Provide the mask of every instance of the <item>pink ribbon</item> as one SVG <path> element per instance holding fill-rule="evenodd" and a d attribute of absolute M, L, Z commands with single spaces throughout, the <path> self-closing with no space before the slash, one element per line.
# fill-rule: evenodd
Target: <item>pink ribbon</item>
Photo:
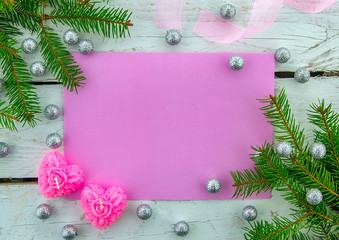
<path fill-rule="evenodd" d="M 221 43 L 231 43 L 263 30 L 273 24 L 280 12 L 283 3 L 291 7 L 304 12 L 312 13 L 316 13 L 320 12 L 337 1 L 338 0 L 256 0 L 254 4 L 248 27 L 244 28 L 238 26 L 225 20 L 206 9 L 201 10 L 198 20 L 193 32 L 209 40 Z M 156 23 L 157 27 L 161 28 L 182 29 L 182 12 L 183 0 L 157 0 Z"/>

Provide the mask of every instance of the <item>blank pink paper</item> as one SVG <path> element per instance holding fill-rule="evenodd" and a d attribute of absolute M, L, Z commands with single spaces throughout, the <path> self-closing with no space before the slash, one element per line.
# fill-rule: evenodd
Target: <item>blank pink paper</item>
<path fill-rule="evenodd" d="M 250 145 L 262 144 L 266 139 L 271 142 L 272 138 L 272 128 L 266 121 L 259 109 L 262 105 L 256 100 L 274 92 L 274 54 L 255 54 L 239 53 L 245 60 L 245 67 L 239 71 L 232 71 L 227 64 L 230 53 L 96 53 L 86 56 L 74 52 L 74 56 L 87 78 L 85 86 L 79 90 L 79 94 L 64 92 L 65 157 L 69 161 L 80 166 L 85 171 L 85 185 L 91 183 L 100 184 L 104 186 L 117 185 L 125 189 L 129 200 L 187 200 L 210 199 L 230 199 L 234 193 L 233 182 L 229 172 L 233 170 L 240 170 L 254 166 L 248 155 L 252 152 Z M 204 189 L 207 179 L 217 177 L 221 182 L 222 188 L 218 194 L 210 194 Z M 68 199 L 79 199 L 80 191 L 71 195 Z M 266 198 L 271 196 L 268 192 L 254 198 Z"/>

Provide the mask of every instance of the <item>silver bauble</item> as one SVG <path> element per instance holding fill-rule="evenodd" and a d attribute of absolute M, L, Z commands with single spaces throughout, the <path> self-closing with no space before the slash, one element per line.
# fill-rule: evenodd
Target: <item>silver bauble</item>
<path fill-rule="evenodd" d="M 53 149 L 55 149 L 59 148 L 62 144 L 62 138 L 59 134 L 55 133 L 54 133 L 47 135 L 46 142 L 47 146 Z"/>
<path fill-rule="evenodd" d="M 79 35 L 74 29 L 70 29 L 68 30 L 64 33 L 63 38 L 64 42 L 69 45 L 74 45 L 78 43 L 79 39 Z"/>
<path fill-rule="evenodd" d="M 46 70 L 46 66 L 43 62 L 39 61 L 35 61 L 37 62 L 32 63 L 30 67 L 30 71 L 33 76 L 39 77 L 43 76 Z"/>
<path fill-rule="evenodd" d="M 146 220 L 150 218 L 152 214 L 152 210 L 150 206 L 147 204 L 143 204 L 139 205 L 136 211 L 136 213 L 139 219 L 144 220 Z"/>
<path fill-rule="evenodd" d="M 79 48 L 79 52 L 82 54 L 87 55 L 91 54 L 94 50 L 94 45 L 92 41 L 87 39 L 80 41 L 78 45 Z"/>
<path fill-rule="evenodd" d="M 49 104 L 44 110 L 44 114 L 46 118 L 50 120 L 54 120 L 58 118 L 60 115 L 60 111 L 59 107 L 53 104 Z"/>
<path fill-rule="evenodd" d="M 0 92 L 4 91 L 5 89 L 5 83 L 4 79 L 0 78 Z"/>
<path fill-rule="evenodd" d="M 220 9 L 220 15 L 223 19 L 228 20 L 232 20 L 236 14 L 236 10 L 234 6 L 230 4 L 227 4 L 223 5 Z"/>
<path fill-rule="evenodd" d="M 275 58 L 277 62 L 284 63 L 288 62 L 289 58 L 290 60 L 291 55 L 290 51 L 286 48 L 284 47 L 280 47 L 282 48 L 278 48 L 275 53 Z"/>
<path fill-rule="evenodd" d="M 51 215 L 52 211 L 51 207 L 47 204 L 42 204 L 38 206 L 36 210 L 36 214 L 37 218 L 41 219 L 39 220 L 44 220 L 48 219 Z"/>
<path fill-rule="evenodd" d="M 184 236 L 188 234 L 190 229 L 188 223 L 187 223 L 184 221 L 180 221 L 176 223 L 174 227 L 174 232 L 179 236 Z"/>
<path fill-rule="evenodd" d="M 77 228 L 73 225 L 68 224 L 70 225 L 65 225 L 62 229 L 62 230 L 61 234 L 63 238 L 67 240 L 71 240 L 75 238 L 77 235 Z"/>
<path fill-rule="evenodd" d="M 308 190 L 306 195 L 306 199 L 309 204 L 313 205 L 317 205 L 322 202 L 323 197 L 322 192 L 317 189 L 313 189 L 315 188 Z"/>
<path fill-rule="evenodd" d="M 38 45 L 37 41 L 31 38 L 30 38 L 23 40 L 21 47 L 22 45 L 22 49 L 25 53 L 29 54 L 32 54 L 36 52 L 38 47 Z"/>
<path fill-rule="evenodd" d="M 168 30 L 165 36 L 165 39 L 168 44 L 173 45 L 177 45 L 181 40 L 182 36 L 178 30 L 172 29 L 170 30 Z"/>
<path fill-rule="evenodd" d="M 291 154 L 293 149 L 292 148 L 291 144 L 287 142 L 283 141 L 285 142 L 280 142 L 276 144 L 275 149 L 276 153 L 281 157 L 289 157 Z"/>
<path fill-rule="evenodd" d="M 326 154 L 326 146 L 322 143 L 314 143 L 311 145 L 310 152 L 313 157 L 313 158 L 318 159 L 319 159 L 323 158 Z"/>
<path fill-rule="evenodd" d="M 307 69 L 303 68 L 298 68 L 300 69 L 297 69 L 294 75 L 295 80 L 300 83 L 305 83 L 309 81 L 310 79 L 310 73 Z"/>
<path fill-rule="evenodd" d="M 221 184 L 219 180 L 215 178 L 212 178 L 208 180 L 206 184 L 206 190 L 211 193 L 215 193 L 219 192 L 221 188 Z"/>
<path fill-rule="evenodd" d="M 230 57 L 228 61 L 228 64 L 231 69 L 236 71 L 241 70 L 244 66 L 244 60 L 241 56 L 237 55 L 234 55 Z"/>
<path fill-rule="evenodd" d="M 256 208 L 250 205 L 243 207 L 242 214 L 243 218 L 247 221 L 251 221 L 255 220 L 258 214 Z"/>
<path fill-rule="evenodd" d="M 9 152 L 9 148 L 7 144 L 3 142 L 0 142 L 0 158 L 3 158 L 7 156 Z"/>

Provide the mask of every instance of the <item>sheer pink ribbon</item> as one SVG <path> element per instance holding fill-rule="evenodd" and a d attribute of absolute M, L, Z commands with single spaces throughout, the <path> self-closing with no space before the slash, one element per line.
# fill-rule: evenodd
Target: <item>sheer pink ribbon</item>
<path fill-rule="evenodd" d="M 283 3 L 291 7 L 304 12 L 313 13 L 317 13 L 323 10 L 338 0 L 256 0 L 252 12 L 247 28 L 243 28 L 227 21 L 206 9 L 202 9 L 196 25 L 192 32 L 209 40 L 221 43 L 231 43 L 263 30 L 272 25 L 278 16 Z M 182 12 L 183 0 L 157 0 L 156 22 L 156 26 L 161 28 L 182 29 Z"/>

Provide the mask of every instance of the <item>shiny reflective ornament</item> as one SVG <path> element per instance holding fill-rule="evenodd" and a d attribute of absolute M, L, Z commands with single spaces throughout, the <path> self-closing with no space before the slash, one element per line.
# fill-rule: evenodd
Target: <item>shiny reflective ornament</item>
<path fill-rule="evenodd" d="M 211 178 L 213 179 L 209 179 L 206 184 L 206 190 L 209 192 L 215 194 L 213 193 L 217 193 L 219 192 L 221 188 L 221 184 L 219 180 L 215 178 Z"/>
<path fill-rule="evenodd" d="M 32 54 L 36 52 L 38 47 L 38 45 L 37 41 L 31 38 L 30 38 L 23 40 L 21 47 L 22 45 L 22 49 L 25 53 L 29 54 Z"/>
<path fill-rule="evenodd" d="M 241 56 L 237 55 L 234 55 L 230 57 L 228 61 L 228 64 L 231 69 L 236 71 L 241 70 L 244 66 L 244 60 Z"/>
<path fill-rule="evenodd" d="M 291 144 L 287 142 L 283 141 L 285 142 L 280 142 L 276 144 L 275 149 L 276 153 L 281 157 L 289 157 L 292 153 L 292 149 L 293 151 Z"/>
<path fill-rule="evenodd" d="M 43 76 L 46 70 L 46 67 L 44 63 L 40 61 L 35 61 L 37 62 L 32 63 L 30 67 L 30 71 L 33 76 L 39 77 Z"/>
<path fill-rule="evenodd" d="M 291 55 L 290 51 L 286 48 L 284 47 L 280 47 L 282 48 L 277 49 L 275 53 L 275 58 L 277 62 L 284 63 L 288 62 L 291 56 Z"/>
<path fill-rule="evenodd" d="M 254 206 L 248 205 L 243 208 L 242 213 L 243 218 L 247 221 L 252 221 L 256 219 L 258 214 L 256 208 Z"/>
<path fill-rule="evenodd" d="M 53 104 L 51 104 L 47 106 L 46 107 L 44 110 L 44 114 L 46 118 L 50 120 L 54 120 L 58 118 L 60 115 L 60 111 L 59 107 Z"/>
<path fill-rule="evenodd" d="M 165 36 L 165 39 L 168 44 L 173 45 L 177 45 L 181 40 L 182 36 L 178 30 L 172 29 L 168 31 L 167 32 Z"/>
<path fill-rule="evenodd" d="M 79 35 L 74 29 L 70 29 L 68 30 L 64 33 L 63 38 L 64 42 L 69 45 L 74 45 L 78 43 L 79 39 Z"/>
<path fill-rule="evenodd" d="M 0 78 L 0 92 L 4 91 L 5 89 L 5 83 L 4 79 Z"/>
<path fill-rule="evenodd" d="M 174 232 L 179 236 L 184 236 L 188 234 L 190 229 L 188 223 L 187 223 L 184 221 L 180 221 L 176 223 L 174 227 Z"/>
<path fill-rule="evenodd" d="M 62 232 L 61 233 L 63 238 L 67 240 L 71 240 L 75 238 L 77 235 L 77 228 L 73 225 L 66 225 L 62 228 Z"/>
<path fill-rule="evenodd" d="M 9 148 L 7 144 L 3 142 L 0 142 L 0 158 L 3 158 L 7 156 L 9 152 Z"/>
<path fill-rule="evenodd" d="M 47 135 L 46 142 L 47 146 L 53 149 L 55 149 L 59 148 L 62 144 L 62 138 L 59 134 L 55 133 L 54 133 Z"/>
<path fill-rule="evenodd" d="M 233 19 L 236 14 L 236 10 L 234 6 L 230 4 L 227 4 L 223 5 L 220 9 L 220 15 L 223 19 L 228 20 L 229 20 L 229 21 Z"/>
<path fill-rule="evenodd" d="M 310 149 L 310 152 L 313 157 L 313 158 L 317 159 L 321 159 L 322 158 L 326 155 L 326 146 L 322 143 L 313 143 Z"/>
<path fill-rule="evenodd" d="M 152 210 L 150 206 L 147 204 L 143 204 L 139 205 L 136 211 L 136 213 L 139 219 L 144 220 L 146 220 L 150 218 L 152 214 Z"/>
<path fill-rule="evenodd" d="M 322 193 L 318 189 L 314 189 L 314 188 L 307 191 L 306 198 L 307 202 L 312 205 L 317 205 L 322 202 L 323 197 Z"/>
<path fill-rule="evenodd" d="M 296 70 L 294 77 L 297 82 L 301 83 L 305 83 L 309 81 L 310 79 L 310 73 L 307 69 L 303 68 L 300 68 Z"/>
<path fill-rule="evenodd" d="M 42 204 L 38 206 L 36 210 L 36 214 L 37 218 L 41 219 L 39 220 L 44 220 L 48 219 L 51 215 L 52 211 L 51 207 L 47 204 Z"/>
<path fill-rule="evenodd" d="M 78 45 L 79 48 L 79 52 L 82 54 L 87 55 L 91 54 L 94 50 L 94 45 L 92 41 L 87 39 L 80 41 Z"/>

